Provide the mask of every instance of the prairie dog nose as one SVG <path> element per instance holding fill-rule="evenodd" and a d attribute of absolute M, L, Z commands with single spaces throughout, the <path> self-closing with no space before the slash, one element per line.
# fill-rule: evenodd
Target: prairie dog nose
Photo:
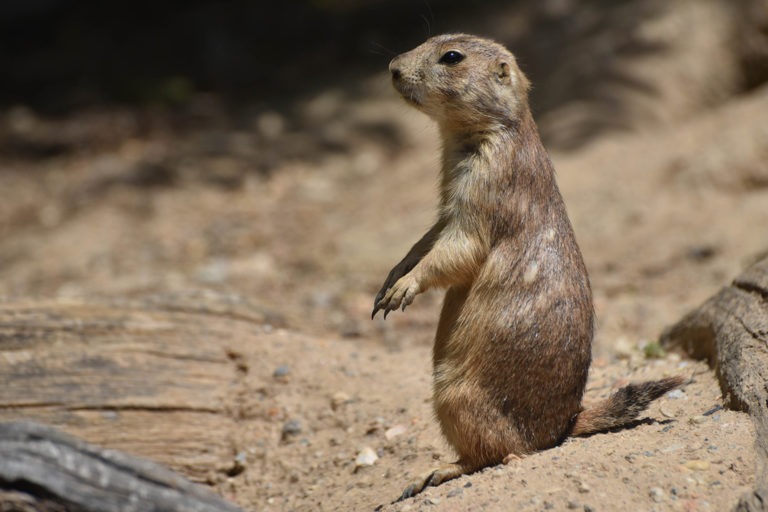
<path fill-rule="evenodd" d="M 398 80 L 401 78 L 402 74 L 401 70 L 398 64 L 398 59 L 396 58 L 391 61 L 389 65 L 389 69 L 392 75 L 393 80 Z"/>

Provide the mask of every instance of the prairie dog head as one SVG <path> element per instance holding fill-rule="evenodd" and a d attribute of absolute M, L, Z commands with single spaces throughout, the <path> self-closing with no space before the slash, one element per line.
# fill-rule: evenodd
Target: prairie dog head
<path fill-rule="evenodd" d="M 451 131 L 477 130 L 482 131 L 508 125 L 516 120 L 527 105 L 528 80 L 519 69 L 513 56 L 505 47 L 493 41 L 464 34 L 447 34 L 431 38 L 416 48 L 394 58 L 389 65 L 394 87 L 406 101 L 431 117 L 444 129 Z"/>

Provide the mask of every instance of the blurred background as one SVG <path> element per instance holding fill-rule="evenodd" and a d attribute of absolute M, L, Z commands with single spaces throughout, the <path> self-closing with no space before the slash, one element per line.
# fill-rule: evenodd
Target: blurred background
<path fill-rule="evenodd" d="M 434 213 L 438 142 L 431 122 L 395 97 L 386 70 L 390 58 L 441 32 L 462 31 L 494 37 L 510 48 L 533 83 L 532 109 L 558 169 L 560 182 L 592 276 L 600 323 L 597 350 L 608 354 L 646 340 L 717 289 L 768 246 L 768 7 L 766 0 L 493 0 L 474 7 L 458 0 L 386 1 L 323 0 L 284 2 L 213 1 L 108 3 L 83 0 L 7 0 L 0 5 L 0 292 L 5 299 L 24 297 L 118 297 L 211 290 L 246 297 L 267 311 L 275 324 L 315 333 L 375 338 L 396 349 L 411 342 L 430 343 L 440 300 L 439 293 L 426 294 L 406 315 L 392 315 L 387 323 L 368 320 L 373 297 L 386 273 L 429 226 Z"/>

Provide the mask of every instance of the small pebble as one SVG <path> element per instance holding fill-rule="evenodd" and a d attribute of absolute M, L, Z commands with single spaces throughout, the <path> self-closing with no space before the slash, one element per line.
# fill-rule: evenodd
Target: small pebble
<path fill-rule="evenodd" d="M 464 491 L 463 490 L 462 488 L 456 488 L 447 493 L 447 498 L 450 498 L 462 495 Z"/>
<path fill-rule="evenodd" d="M 722 405 L 717 405 L 702 414 L 704 416 L 710 416 L 723 409 Z"/>
<path fill-rule="evenodd" d="M 281 379 L 287 377 L 290 372 L 290 368 L 286 365 L 281 365 L 275 369 L 273 373 L 273 377 L 277 379 Z"/>
<path fill-rule="evenodd" d="M 566 505 L 568 509 L 573 510 L 580 508 L 581 508 L 581 506 L 578 502 L 570 500 Z"/>
<path fill-rule="evenodd" d="M 699 425 L 704 423 L 708 420 L 705 416 L 697 415 L 699 416 L 694 416 L 690 418 L 689 418 L 688 422 L 693 425 Z"/>
<path fill-rule="evenodd" d="M 693 471 L 707 471 L 710 467 L 710 463 L 705 460 L 694 459 L 694 460 L 687 461 L 684 465 L 687 468 Z"/>
<path fill-rule="evenodd" d="M 585 504 L 583 508 L 584 508 L 584 512 L 595 512 L 595 509 L 589 505 Z"/>
<path fill-rule="evenodd" d="M 234 457 L 232 466 L 226 471 L 227 476 L 233 477 L 239 475 L 246 469 L 247 457 L 245 451 L 241 451 Z"/>
<path fill-rule="evenodd" d="M 342 406 L 347 404 L 351 401 L 351 397 L 347 394 L 343 392 L 336 392 L 331 398 L 331 408 L 335 411 L 342 407 Z"/>
<path fill-rule="evenodd" d="M 441 501 L 441 499 L 436 497 L 430 497 L 425 500 L 425 503 L 429 505 L 438 505 Z"/>
<path fill-rule="evenodd" d="M 665 494 L 663 490 L 661 488 L 657 487 L 652 487 L 649 491 L 649 495 L 654 502 L 659 503 L 663 500 Z"/>
<path fill-rule="evenodd" d="M 617 339 L 614 343 L 613 348 L 617 358 L 622 359 L 630 359 L 633 353 L 633 348 L 630 342 L 627 338 L 622 336 Z"/>
<path fill-rule="evenodd" d="M 665 454 L 674 452 L 682 449 L 685 447 L 681 444 L 674 444 L 669 446 L 662 449 L 661 448 L 661 452 Z"/>
<path fill-rule="evenodd" d="M 685 393 L 681 390 L 680 389 L 676 389 L 669 392 L 668 392 L 666 396 L 671 399 L 681 399 L 686 398 L 686 397 Z"/>
<path fill-rule="evenodd" d="M 302 425 L 300 421 L 295 419 L 287 422 L 283 425 L 282 430 L 282 436 L 284 440 L 289 437 L 297 435 L 302 432 Z"/>
<path fill-rule="evenodd" d="M 579 482 L 578 485 L 578 492 L 581 493 L 589 493 L 591 489 L 589 485 L 587 483 L 583 482 Z"/>
<path fill-rule="evenodd" d="M 387 440 L 391 440 L 396 437 L 406 432 L 408 428 L 402 424 L 397 424 L 390 428 L 385 431 L 384 435 Z"/>
<path fill-rule="evenodd" d="M 667 409 L 664 404 L 660 406 L 660 411 L 662 415 L 668 418 L 674 418 L 675 414 Z"/>
<path fill-rule="evenodd" d="M 371 466 L 377 461 L 379 457 L 373 449 L 369 447 L 364 447 L 358 454 L 355 460 L 355 467 L 357 468 L 365 466 Z"/>

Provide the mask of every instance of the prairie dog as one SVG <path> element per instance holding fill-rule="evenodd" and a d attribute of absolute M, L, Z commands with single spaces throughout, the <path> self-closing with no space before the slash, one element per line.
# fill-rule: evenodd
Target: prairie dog
<path fill-rule="evenodd" d="M 389 66 L 394 87 L 408 103 L 437 121 L 443 145 L 438 218 L 434 225 L 390 272 L 374 301 L 373 316 L 409 306 L 416 295 L 436 286 L 447 288 L 433 348 L 434 409 L 443 434 L 459 456 L 458 462 L 437 469 L 407 485 L 402 498 L 410 497 L 428 486 L 554 446 L 571 436 L 588 434 L 627 424 L 652 401 L 685 381 L 679 377 L 630 385 L 588 410 L 581 405 L 591 359 L 594 311 L 587 272 L 555 178 L 553 166 L 542 144 L 528 104 L 529 83 L 510 52 L 496 42 L 465 34 L 435 36 L 416 48 L 393 59 Z"/>

